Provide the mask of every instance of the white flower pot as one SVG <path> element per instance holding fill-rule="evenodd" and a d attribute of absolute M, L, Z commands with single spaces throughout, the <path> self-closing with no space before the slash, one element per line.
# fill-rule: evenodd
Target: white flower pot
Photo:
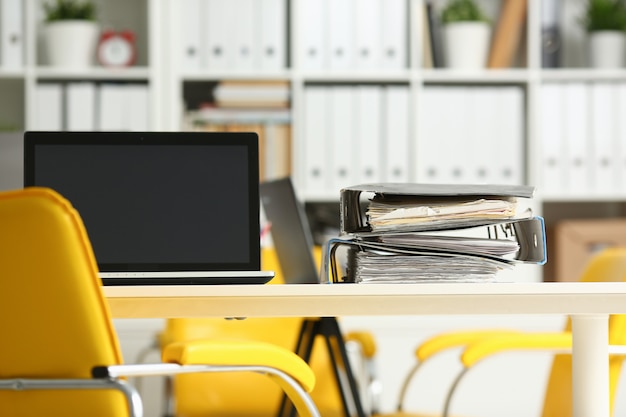
<path fill-rule="evenodd" d="M 443 25 L 444 57 L 445 65 L 450 68 L 463 69 L 477 69 L 484 68 L 487 62 L 490 42 L 490 36 L 491 32 L 489 24 L 485 22 L 456 22 Z"/>
<path fill-rule="evenodd" d="M 66 20 L 47 23 L 44 28 L 44 37 L 49 65 L 70 68 L 85 68 L 93 65 L 95 57 L 95 53 L 99 30 L 98 26 L 95 22 L 79 20 Z"/>
<path fill-rule="evenodd" d="M 589 33 L 589 56 L 591 68 L 620 68 L 624 67 L 626 50 L 626 37 L 624 33 L 620 31 L 594 31 Z"/>

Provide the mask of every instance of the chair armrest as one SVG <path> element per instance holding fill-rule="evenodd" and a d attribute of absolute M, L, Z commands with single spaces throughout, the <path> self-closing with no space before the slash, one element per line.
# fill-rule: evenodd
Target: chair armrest
<path fill-rule="evenodd" d="M 347 341 L 354 341 L 360 344 L 362 352 L 365 358 L 369 359 L 373 358 L 376 352 L 377 348 L 374 336 L 370 333 L 365 331 L 354 331 L 346 334 L 344 338 Z"/>
<path fill-rule="evenodd" d="M 423 362 L 436 354 L 448 349 L 459 347 L 463 347 L 480 340 L 494 336 L 515 334 L 520 332 L 519 330 L 505 329 L 488 329 L 484 330 L 476 330 L 454 331 L 437 335 L 427 340 L 418 346 L 415 352 L 416 358 L 421 362 Z"/>
<path fill-rule="evenodd" d="M 135 388 L 125 381 L 112 378 L 106 378 L 94 377 L 94 379 L 61 378 L 49 379 L 24 378 L 6 379 L 0 379 L 0 390 L 26 391 L 33 390 L 113 390 L 120 391 L 125 397 L 128 404 L 129 417 L 143 417 L 143 404 L 141 398 Z"/>
<path fill-rule="evenodd" d="M 547 351 L 558 354 L 571 354 L 572 350 L 572 336 L 571 332 L 539 332 L 527 333 L 517 332 L 519 333 L 501 334 L 495 334 L 476 341 L 468 345 L 462 353 L 460 358 L 464 368 L 457 376 L 448 393 L 445 403 L 443 415 L 444 417 L 448 416 L 449 410 L 453 395 L 462 379 L 472 367 L 482 360 L 499 353 L 510 351 Z M 607 353 L 615 357 L 622 357 L 626 356 L 626 346 L 620 345 L 609 345 Z"/>
<path fill-rule="evenodd" d="M 434 336 L 421 343 L 415 350 L 415 354 L 417 361 L 404 378 L 399 394 L 396 406 L 396 411 L 402 412 L 409 385 L 413 378 L 424 362 L 439 353 L 452 348 L 464 347 L 481 339 L 498 335 L 506 335 L 520 333 L 520 330 L 506 329 L 483 329 L 479 330 L 471 330 L 453 331 L 440 334 Z"/>
<path fill-rule="evenodd" d="M 241 366 L 253 365 L 270 367 L 281 370 L 297 380 L 307 392 L 311 391 L 315 384 L 315 375 L 311 369 L 304 360 L 294 353 L 281 347 L 271 344 L 262 342 L 245 340 L 198 340 L 186 342 L 176 342 L 168 345 L 163 349 L 162 360 L 167 363 L 175 363 L 183 365 L 198 364 Z"/>
<path fill-rule="evenodd" d="M 448 416 L 453 396 L 461 381 L 470 369 L 482 360 L 499 353 L 510 351 L 536 351 L 545 350 L 555 353 L 571 353 L 572 339 L 572 332 L 518 332 L 517 333 L 501 334 L 496 334 L 485 337 L 467 345 L 462 353 L 460 358 L 464 368 L 456 377 L 448 392 L 445 403 L 443 413 L 444 417 Z"/>
<path fill-rule="evenodd" d="M 261 373 L 267 376 L 279 385 L 292 402 L 300 416 L 319 417 L 319 413 L 309 394 L 315 385 L 315 376 L 312 370 L 304 360 L 294 353 L 284 348 L 268 343 L 245 340 L 197 340 L 185 342 L 175 342 L 164 347 L 162 354 L 163 362 L 171 362 L 185 367 L 206 366 L 205 372 L 233 372 L 240 371 Z"/>
<path fill-rule="evenodd" d="M 465 367 L 471 367 L 481 360 L 491 355 L 507 351 L 520 350 L 547 350 L 567 353 L 571 351 L 572 339 L 571 332 L 555 332 L 553 333 L 543 332 L 537 333 L 523 333 L 503 335 L 496 335 L 484 338 L 468 345 L 461 355 L 461 361 Z"/>
<path fill-rule="evenodd" d="M 537 333 L 523 333 L 507 335 L 497 335 L 480 340 L 467 346 L 461 356 L 461 362 L 467 367 L 473 366 L 481 360 L 495 354 L 507 351 L 522 350 L 548 350 L 554 353 L 558 353 L 571 354 L 572 338 L 571 332 L 554 332 L 552 333 L 541 332 Z M 608 354 L 615 356 L 626 356 L 626 346 L 622 345 L 608 345 Z"/>
<path fill-rule="evenodd" d="M 254 372 L 266 375 L 280 386 L 293 403 L 299 415 L 305 417 L 320 417 L 319 412 L 308 393 L 313 389 L 315 382 L 314 373 L 304 360 L 291 351 L 268 343 L 243 340 L 218 340 L 213 339 L 185 342 L 178 342 L 165 346 L 162 354 L 164 363 L 149 364 L 101 366 L 93 367 L 92 374 L 97 378 L 110 378 L 198 373 L 219 372 Z"/>

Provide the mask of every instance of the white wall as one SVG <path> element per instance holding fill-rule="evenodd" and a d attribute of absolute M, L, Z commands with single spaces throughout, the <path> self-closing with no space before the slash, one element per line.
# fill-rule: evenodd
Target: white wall
<path fill-rule="evenodd" d="M 23 177 L 22 173 L 23 167 L 23 135 L 21 132 L 13 133 L 0 132 L 0 191 L 5 190 L 22 188 L 23 184 Z"/>

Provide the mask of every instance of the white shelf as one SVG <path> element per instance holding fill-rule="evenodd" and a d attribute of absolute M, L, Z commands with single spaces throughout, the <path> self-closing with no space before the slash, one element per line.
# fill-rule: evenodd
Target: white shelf
<path fill-rule="evenodd" d="M 578 68 L 560 68 L 558 69 L 544 69 L 541 73 L 541 77 L 543 81 L 587 81 L 591 82 L 596 81 L 603 81 L 607 80 L 612 81 L 626 81 L 626 69 L 600 69 Z"/>
<path fill-rule="evenodd" d="M 57 80 L 75 79 L 90 80 L 137 80 L 144 81 L 150 79 L 150 68 L 146 67 L 109 68 L 101 67 L 94 67 L 82 69 L 72 69 L 44 66 L 39 66 L 34 71 L 36 78 L 40 79 Z"/>
<path fill-rule="evenodd" d="M 26 77 L 26 75 L 25 70 L 21 69 L 11 69 L 1 68 L 0 66 L 0 80 L 5 79 L 21 79 Z"/>
<path fill-rule="evenodd" d="M 302 71 L 296 72 L 296 76 L 302 79 L 306 82 L 331 83 L 381 83 L 410 82 L 413 72 L 407 69 L 405 70 L 387 71 L 375 70 L 369 71 L 363 70 L 345 71 L 323 71 L 325 72 Z"/>
<path fill-rule="evenodd" d="M 307 88 L 357 86 L 365 85 L 406 87 L 409 97 L 405 111 L 409 120 L 409 144 L 400 157 L 406 155 L 410 181 L 418 181 L 419 156 L 422 151 L 418 143 L 428 119 L 433 118 L 429 103 L 425 98 L 432 88 L 447 86 L 472 89 L 514 88 L 522 92 L 524 118 L 518 129 L 523 131 L 523 147 L 517 151 L 524 180 L 541 188 L 543 177 L 541 164 L 544 148 L 541 139 L 543 125 L 541 103 L 542 88 L 547 84 L 581 82 L 591 85 L 598 82 L 626 83 L 626 69 L 606 70 L 584 68 L 584 47 L 573 44 L 572 38 L 581 44 L 584 35 L 574 17 L 582 6 L 575 0 L 561 0 L 567 10 L 560 25 L 568 37 L 563 62 L 566 67 L 555 69 L 541 69 L 541 0 L 528 0 L 529 7 L 524 40 L 525 49 L 517 55 L 523 66 L 499 70 L 460 71 L 442 68 L 426 69 L 421 67 L 422 41 L 422 0 L 407 0 L 405 67 L 396 70 L 355 68 L 338 70 L 307 69 L 303 67 L 299 47 L 304 35 L 302 9 L 304 0 L 287 0 L 288 22 L 284 42 L 287 65 L 283 68 L 268 70 L 185 69 L 178 49 L 190 28 L 182 23 L 183 3 L 160 0 L 145 0 L 141 2 L 99 1 L 98 5 L 107 16 L 114 16 L 114 21 L 128 21 L 130 28 L 136 30 L 141 48 L 141 66 L 116 69 L 97 67 L 81 70 L 69 70 L 38 65 L 41 54 L 38 50 L 39 0 L 27 0 L 25 10 L 26 51 L 23 68 L 14 69 L 0 68 L 0 83 L 4 89 L 0 102 L 0 111 L 5 117 L 4 123 L 30 129 L 35 118 L 35 88 L 38 82 L 70 82 L 83 80 L 96 83 L 110 81 L 146 83 L 149 89 L 151 130 L 180 130 L 183 125 L 183 95 L 194 88 L 193 83 L 216 83 L 223 80 L 260 81 L 286 81 L 290 83 L 291 108 L 289 114 L 292 127 L 292 168 L 298 194 L 308 202 L 337 202 L 340 188 L 328 186 L 326 190 L 307 189 L 303 171 L 307 159 L 305 139 L 305 93 Z M 582 203 L 591 202 L 605 204 L 626 202 L 626 191 L 578 194 L 561 192 L 549 193 L 538 190 L 536 200 L 539 213 L 544 203 Z M 479 0 L 495 22 L 497 21 L 498 1 Z M 17 109 L 14 103 L 23 103 L 23 109 Z M 338 158 L 330 152 L 328 159 Z M 250 120 L 246 115 L 237 120 Z"/>
<path fill-rule="evenodd" d="M 459 83 L 481 83 L 488 84 L 511 83 L 525 83 L 529 81 L 530 71 L 526 69 L 480 70 L 471 71 L 467 70 L 437 69 L 429 69 L 420 71 L 424 82 Z"/>
<path fill-rule="evenodd" d="M 576 195 L 570 195 L 566 194 L 558 195 L 554 194 L 542 196 L 540 200 L 544 203 L 585 203 L 589 202 L 600 203 L 607 203 L 626 202 L 626 192 L 622 193 L 608 193 L 598 194 Z"/>
<path fill-rule="evenodd" d="M 284 80 L 292 78 L 292 72 L 288 70 L 278 71 L 260 71 L 256 72 L 246 71 L 210 71 L 212 70 L 202 71 L 181 71 L 178 75 L 179 82 L 192 81 L 223 80 L 223 79 L 234 80 L 252 81 L 259 80 L 267 81 L 276 80 Z"/>

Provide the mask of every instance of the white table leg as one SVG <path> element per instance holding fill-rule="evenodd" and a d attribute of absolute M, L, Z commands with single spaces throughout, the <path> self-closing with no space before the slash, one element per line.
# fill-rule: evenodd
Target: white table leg
<path fill-rule="evenodd" d="M 573 417 L 609 417 L 609 383 L 608 360 L 608 315 L 572 315 L 572 324 L 573 340 L 572 345 L 573 411 Z"/>

